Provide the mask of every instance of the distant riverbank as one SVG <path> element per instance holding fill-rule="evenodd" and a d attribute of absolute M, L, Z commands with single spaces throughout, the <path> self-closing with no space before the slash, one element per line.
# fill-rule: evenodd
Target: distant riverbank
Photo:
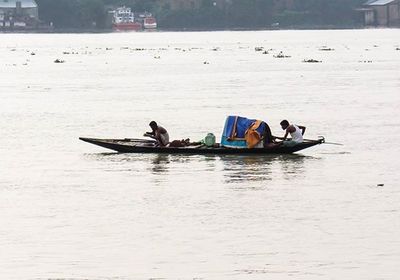
<path fill-rule="evenodd" d="M 173 28 L 160 28 L 156 30 L 129 31 L 126 33 L 135 32 L 145 33 L 162 32 L 197 32 L 230 31 L 259 31 L 300 30 L 337 30 L 364 29 L 368 29 L 363 26 L 359 25 L 346 25 L 342 26 L 328 25 L 321 26 L 315 25 L 308 25 L 306 26 L 300 26 L 276 27 L 266 27 L 244 28 L 237 27 L 237 28 Z M 104 29 L 92 28 L 53 28 L 55 29 L 21 30 L 0 30 L 0 33 L 63 33 L 61 34 L 70 33 L 83 33 L 112 33 L 117 32 L 112 29 L 108 28 Z M 124 31 L 117 31 L 120 33 L 124 33 Z"/>

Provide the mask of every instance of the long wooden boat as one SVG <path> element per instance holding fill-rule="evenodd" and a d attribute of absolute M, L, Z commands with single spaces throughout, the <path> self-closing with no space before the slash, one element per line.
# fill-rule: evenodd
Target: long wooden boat
<path fill-rule="evenodd" d="M 154 145 L 155 141 L 151 140 L 137 139 L 105 139 L 87 138 L 81 137 L 80 140 L 96 145 L 122 153 L 148 153 L 171 154 L 196 154 L 194 155 L 203 154 L 252 154 L 256 155 L 269 154 L 290 154 L 325 142 L 324 137 L 317 140 L 304 140 L 304 142 L 292 147 L 279 146 L 271 148 L 257 148 L 251 149 L 243 148 L 207 147 L 203 145 L 183 147 L 158 147 Z"/>

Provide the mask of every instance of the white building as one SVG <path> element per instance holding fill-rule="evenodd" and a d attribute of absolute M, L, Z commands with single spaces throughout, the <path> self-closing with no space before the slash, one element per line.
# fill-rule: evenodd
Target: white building
<path fill-rule="evenodd" d="M 39 21 L 38 16 L 38 7 L 37 3 L 33 0 L 0 0 L 0 28 L 10 28 L 14 27 L 21 28 L 31 25 L 35 24 Z"/>

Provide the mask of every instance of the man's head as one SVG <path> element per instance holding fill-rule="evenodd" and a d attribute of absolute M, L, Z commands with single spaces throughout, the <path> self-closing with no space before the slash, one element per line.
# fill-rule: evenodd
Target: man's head
<path fill-rule="evenodd" d="M 286 120 L 282 120 L 280 123 L 281 126 L 283 130 L 286 130 L 289 125 L 289 122 Z"/>
<path fill-rule="evenodd" d="M 149 125 L 154 132 L 158 127 L 157 123 L 155 121 L 151 121 Z"/>

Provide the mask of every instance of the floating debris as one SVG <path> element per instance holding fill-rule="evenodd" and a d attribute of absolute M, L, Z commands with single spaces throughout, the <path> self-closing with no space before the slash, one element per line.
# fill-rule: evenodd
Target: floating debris
<path fill-rule="evenodd" d="M 255 47 L 255 51 L 258 52 L 260 52 L 264 50 L 264 47 Z"/>
<path fill-rule="evenodd" d="M 218 47 L 214 47 L 216 48 L 212 48 L 212 51 L 219 51 L 221 49 Z"/>
<path fill-rule="evenodd" d="M 263 54 L 268 54 L 270 53 L 266 50 L 261 53 Z"/>
<path fill-rule="evenodd" d="M 63 54 L 65 55 L 69 55 L 71 53 L 64 51 Z"/>
<path fill-rule="evenodd" d="M 275 58 L 289 58 L 292 56 L 284 55 L 282 51 L 277 55 L 274 55 Z"/>
<path fill-rule="evenodd" d="M 306 61 L 306 59 L 302 61 L 305 63 L 321 63 L 323 62 L 318 60 L 312 59 L 307 59 Z"/>
<path fill-rule="evenodd" d="M 112 49 L 114 48 L 110 48 L 106 47 L 106 51 L 114 50 Z"/>
<path fill-rule="evenodd" d="M 154 56 L 154 59 L 161 59 L 161 57 L 159 56 Z"/>
<path fill-rule="evenodd" d="M 32 56 L 37 55 L 33 52 L 31 52 L 30 55 Z"/>
<path fill-rule="evenodd" d="M 60 59 L 57 59 L 53 62 L 56 63 L 65 63 L 65 61 Z"/>
<path fill-rule="evenodd" d="M 398 47 L 394 50 L 399 51 L 400 51 L 400 47 Z"/>
<path fill-rule="evenodd" d="M 379 187 L 383 187 L 385 185 L 382 183 L 376 185 Z"/>
<path fill-rule="evenodd" d="M 204 60 L 203 64 L 206 65 L 211 64 L 209 62 L 205 61 Z"/>
<path fill-rule="evenodd" d="M 362 61 L 359 61 L 359 63 L 372 63 L 372 61 L 370 60 L 366 60 Z"/>
<path fill-rule="evenodd" d="M 329 47 L 324 46 L 322 47 L 318 50 L 323 51 L 334 51 L 334 49 L 333 48 L 329 48 Z"/>

